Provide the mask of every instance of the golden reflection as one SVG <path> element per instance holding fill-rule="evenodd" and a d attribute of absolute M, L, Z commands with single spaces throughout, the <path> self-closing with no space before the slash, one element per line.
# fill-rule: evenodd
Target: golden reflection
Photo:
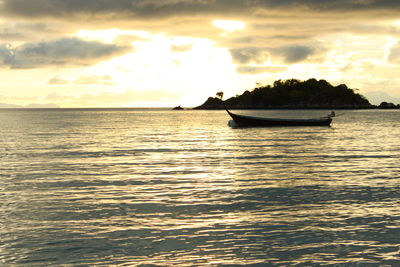
<path fill-rule="evenodd" d="M 186 111 L 178 113 L 167 110 L 155 111 L 91 111 L 60 110 L 51 111 L 17 111 L 32 121 L 12 126 L 17 119 L 15 113 L 7 114 L 2 131 L 5 144 L 13 149 L 2 156 L 1 170 L 8 170 L 1 187 L 4 217 L 8 227 L 0 226 L 0 231 L 5 234 L 6 244 L 0 247 L 1 252 L 12 258 L 9 263 L 19 263 L 27 260 L 54 263 L 71 251 L 76 255 L 84 255 L 100 261 L 99 253 L 110 262 L 95 262 L 109 266 L 114 260 L 135 265 L 146 263 L 177 266 L 272 263 L 276 265 L 351 263 L 365 261 L 398 261 L 397 230 L 399 170 L 395 164 L 399 157 L 399 145 L 396 139 L 370 123 L 370 119 L 362 126 L 353 123 L 354 119 L 338 121 L 334 128 L 273 128 L 232 129 L 226 126 L 227 114 L 221 111 Z M 379 151 L 377 142 L 367 142 L 368 138 L 387 142 Z M 393 121 L 378 117 L 376 121 L 392 125 Z M 393 134 L 397 135 L 397 127 L 392 127 Z M 371 113 L 362 110 L 363 117 Z M 27 247 L 22 253 L 19 247 Z"/>

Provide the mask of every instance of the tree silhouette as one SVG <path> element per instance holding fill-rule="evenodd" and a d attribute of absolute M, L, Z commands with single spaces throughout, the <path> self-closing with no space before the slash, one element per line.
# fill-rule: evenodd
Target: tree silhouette
<path fill-rule="evenodd" d="M 305 81 L 295 79 L 281 80 L 275 81 L 272 86 L 268 85 L 255 88 L 251 91 L 246 91 L 241 95 L 237 95 L 222 102 L 223 92 L 218 92 L 215 98 L 210 98 L 202 105 L 197 108 L 221 108 L 225 107 L 232 108 L 371 108 L 372 106 L 365 97 L 355 92 L 357 90 L 349 88 L 344 84 L 334 86 L 325 80 L 317 80 L 313 78 Z"/>

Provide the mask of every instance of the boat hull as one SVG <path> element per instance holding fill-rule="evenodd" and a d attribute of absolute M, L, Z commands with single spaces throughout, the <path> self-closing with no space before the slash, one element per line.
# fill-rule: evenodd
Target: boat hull
<path fill-rule="evenodd" d="M 328 126 L 332 123 L 332 118 L 328 116 L 328 117 L 313 119 L 289 119 L 267 118 L 257 117 L 242 115 L 234 114 L 227 110 L 228 113 L 232 118 L 238 127 L 256 127 L 258 126 L 263 127 L 286 126 Z"/>

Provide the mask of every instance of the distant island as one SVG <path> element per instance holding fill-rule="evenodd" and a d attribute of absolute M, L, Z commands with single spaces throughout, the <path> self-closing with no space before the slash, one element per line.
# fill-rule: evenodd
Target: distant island
<path fill-rule="evenodd" d="M 56 108 L 60 108 L 61 107 L 56 104 L 35 104 L 21 105 L 2 103 L 0 103 L 0 109 L 41 109 L 52 108 L 52 109 Z"/>
<path fill-rule="evenodd" d="M 345 84 L 334 86 L 325 80 L 310 79 L 305 81 L 301 81 L 296 79 L 290 79 L 286 80 L 278 80 L 273 83 L 273 87 L 269 85 L 257 87 L 251 91 L 245 91 L 242 95 L 238 95 L 222 101 L 223 92 L 218 92 L 216 97 L 210 97 L 201 105 L 193 109 L 221 109 L 225 108 L 236 109 L 277 109 L 281 108 L 294 109 L 313 108 L 330 109 L 347 109 L 380 108 L 400 108 L 400 105 L 396 105 L 391 103 L 383 102 L 378 106 L 372 105 L 367 98 L 360 94 L 356 93 L 357 89 L 348 88 Z"/>
<path fill-rule="evenodd" d="M 180 106 L 176 106 L 172 109 L 175 110 L 183 110 L 185 109 Z"/>

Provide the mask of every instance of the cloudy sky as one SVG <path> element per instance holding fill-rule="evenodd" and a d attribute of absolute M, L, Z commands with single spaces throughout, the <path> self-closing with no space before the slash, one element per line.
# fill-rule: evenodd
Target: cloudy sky
<path fill-rule="evenodd" d="M 259 84 L 269 84 L 278 79 L 296 78 L 302 80 L 310 78 L 324 79 L 335 85 L 343 83 L 378 102 L 383 94 L 400 99 L 400 2 L 392 0 L 112 0 L 0 0 L 0 103 L 21 105 L 54 103 L 62 107 L 99 107 L 182 106 L 191 107 L 201 104 L 209 96 L 213 96 L 219 91 L 223 91 L 226 97 L 234 96 Z"/>

